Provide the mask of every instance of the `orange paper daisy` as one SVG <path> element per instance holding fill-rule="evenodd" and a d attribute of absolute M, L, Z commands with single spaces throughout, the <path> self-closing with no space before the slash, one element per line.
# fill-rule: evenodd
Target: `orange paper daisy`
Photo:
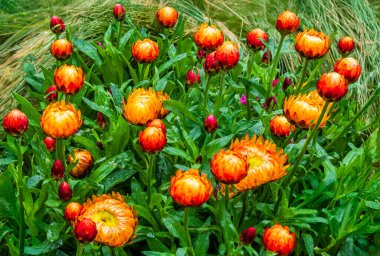
<path fill-rule="evenodd" d="M 216 179 L 226 184 L 233 184 L 237 183 L 247 176 L 248 172 L 248 165 L 246 157 L 240 153 L 229 150 L 225 151 L 223 149 L 217 153 L 210 162 L 211 170 Z"/>
<path fill-rule="evenodd" d="M 311 30 L 307 30 L 303 32 L 298 33 L 296 37 L 296 41 L 295 48 L 299 53 L 302 56 L 309 59 L 316 59 L 320 58 L 326 54 L 329 49 L 330 45 L 330 41 L 329 37 L 322 32 L 318 32 L 312 29 Z"/>
<path fill-rule="evenodd" d="M 287 137 L 290 133 L 291 130 L 292 132 L 295 128 L 295 126 L 290 124 L 286 117 L 282 115 L 278 115 L 274 117 L 273 117 L 270 122 L 270 128 L 272 133 L 280 137 Z"/>
<path fill-rule="evenodd" d="M 70 169 L 70 174 L 74 177 L 78 178 L 82 178 L 86 176 L 91 170 L 93 166 L 94 160 L 91 154 L 88 150 L 82 149 L 74 149 L 74 158 L 71 154 L 67 156 L 67 160 L 69 164 L 71 164 L 77 161 L 78 161 L 71 171 Z"/>
<path fill-rule="evenodd" d="M 194 34 L 194 40 L 198 47 L 202 49 L 209 50 L 211 51 L 214 50 L 224 42 L 224 36 L 223 32 L 218 29 L 215 25 L 209 26 L 207 23 L 203 23 Z"/>

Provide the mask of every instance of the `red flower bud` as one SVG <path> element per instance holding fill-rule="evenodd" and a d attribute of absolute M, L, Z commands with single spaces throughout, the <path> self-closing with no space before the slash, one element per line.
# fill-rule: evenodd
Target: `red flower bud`
<path fill-rule="evenodd" d="M 51 175 L 54 179 L 59 180 L 63 178 L 65 174 L 65 169 L 62 163 L 58 158 L 54 163 L 51 169 Z"/>
<path fill-rule="evenodd" d="M 66 183 L 65 181 L 60 184 L 58 192 L 60 199 L 66 201 L 70 200 L 72 197 L 72 190 L 70 186 L 67 182 Z"/>
<path fill-rule="evenodd" d="M 253 242 L 256 235 L 256 229 L 253 227 L 249 227 L 241 232 L 240 236 L 240 240 L 243 244 L 248 245 L 249 245 Z"/>
<path fill-rule="evenodd" d="M 215 58 L 219 66 L 224 69 L 228 69 L 232 68 L 236 66 L 239 60 L 240 56 L 238 47 L 236 43 L 230 41 L 226 41 L 216 49 Z"/>
<path fill-rule="evenodd" d="M 146 127 L 146 128 L 151 127 L 155 127 L 161 129 L 166 135 L 166 127 L 164 123 L 159 119 L 153 119 L 155 120 L 148 121 Z"/>
<path fill-rule="evenodd" d="M 90 219 L 89 218 L 85 218 L 80 221 L 76 223 L 75 227 L 74 232 L 76 239 L 80 241 L 81 242 L 87 243 L 90 242 L 96 237 L 97 233 L 96 223 Z"/>
<path fill-rule="evenodd" d="M 337 46 L 340 53 L 344 55 L 350 54 L 354 50 L 355 46 L 355 42 L 354 41 L 351 37 L 347 36 L 346 36 L 342 38 L 341 38 L 338 43 Z"/>
<path fill-rule="evenodd" d="M 64 213 L 64 215 L 67 221 L 72 222 L 73 222 L 78 218 L 81 213 L 83 209 L 83 206 L 77 202 L 70 202 L 66 207 Z"/>
<path fill-rule="evenodd" d="M 276 79 L 272 81 L 272 87 L 275 88 L 280 79 Z"/>
<path fill-rule="evenodd" d="M 55 149 L 55 141 L 56 143 L 55 139 L 52 138 L 48 136 L 44 139 L 44 143 L 48 151 L 51 152 Z"/>
<path fill-rule="evenodd" d="M 57 87 L 54 85 L 50 86 L 45 92 L 45 96 L 47 101 L 50 102 L 55 101 L 57 98 Z"/>
<path fill-rule="evenodd" d="M 270 251 L 275 252 L 281 255 L 287 255 L 291 253 L 294 249 L 296 245 L 296 240 L 295 233 L 291 233 L 288 227 L 287 226 L 283 226 L 279 224 L 277 224 L 273 226 L 265 229 L 263 237 L 263 243 L 266 249 Z"/>
<path fill-rule="evenodd" d="M 3 122 L 4 131 L 11 135 L 16 137 L 21 135 L 26 132 L 27 128 L 28 130 L 29 122 L 27 117 L 24 113 L 17 109 L 14 109 L 5 115 Z"/>
<path fill-rule="evenodd" d="M 218 64 L 218 63 L 215 58 L 215 54 L 216 52 L 214 51 L 207 55 L 204 64 L 204 69 L 206 73 L 216 73 L 218 72 L 220 68 Z"/>
<path fill-rule="evenodd" d="M 104 117 L 102 113 L 100 112 L 98 112 L 97 117 L 97 121 L 99 128 L 104 129 L 105 129 L 107 125 Z"/>
<path fill-rule="evenodd" d="M 56 16 L 52 16 L 51 19 L 50 24 L 50 28 L 52 32 L 56 34 L 60 34 L 65 31 L 65 25 L 61 18 L 60 18 Z"/>
<path fill-rule="evenodd" d="M 270 50 L 268 55 L 268 51 L 265 51 L 262 57 L 262 63 L 267 64 L 267 66 L 269 62 L 272 62 L 272 54 Z M 268 56 L 269 54 L 269 58 Z"/>
<path fill-rule="evenodd" d="M 280 33 L 285 34 L 289 34 L 294 32 L 299 28 L 300 22 L 300 21 L 297 15 L 294 13 L 290 11 L 283 11 L 278 17 L 276 21 L 276 28 Z"/>
<path fill-rule="evenodd" d="M 188 85 L 192 85 L 196 83 L 198 80 L 198 84 L 200 84 L 200 76 L 199 72 L 198 75 L 192 70 L 191 70 L 187 73 L 186 80 L 186 84 Z"/>
<path fill-rule="evenodd" d="M 292 81 L 287 77 L 286 77 L 283 82 L 282 89 L 284 91 L 286 91 L 288 87 L 292 84 Z"/>
<path fill-rule="evenodd" d="M 214 115 L 210 114 L 204 121 L 204 126 L 207 131 L 211 133 L 215 132 L 216 131 L 218 127 L 218 124 L 217 120 Z"/>
<path fill-rule="evenodd" d="M 144 131 L 140 132 L 139 137 L 139 143 L 142 149 L 146 152 L 151 153 L 155 153 L 161 151 L 165 146 L 167 142 L 166 135 L 166 133 L 160 128 L 158 128 L 153 126 L 151 127 L 147 127 Z"/>
<path fill-rule="evenodd" d="M 196 56 L 197 56 L 198 59 L 205 59 L 207 54 L 205 50 L 201 49 L 199 49 Z"/>
<path fill-rule="evenodd" d="M 272 100 L 274 105 L 277 104 L 277 100 L 276 97 L 272 96 L 268 98 L 263 105 L 264 108 L 267 109 L 270 107 Z"/>
<path fill-rule="evenodd" d="M 247 42 L 248 46 L 252 48 L 257 51 L 257 50 L 264 49 L 265 47 L 264 43 L 262 41 L 268 42 L 268 37 L 267 33 L 262 30 L 258 28 L 251 31 L 247 34 Z"/>
<path fill-rule="evenodd" d="M 121 4 L 117 3 L 117 5 L 116 3 L 114 7 L 113 14 L 114 16 L 117 21 L 121 21 L 124 20 L 126 13 L 125 15 L 125 10 L 123 6 Z"/>

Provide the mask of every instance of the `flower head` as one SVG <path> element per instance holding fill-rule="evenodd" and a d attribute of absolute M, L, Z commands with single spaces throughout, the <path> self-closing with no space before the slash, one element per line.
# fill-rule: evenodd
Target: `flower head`
<path fill-rule="evenodd" d="M 88 218 L 95 222 L 97 231 L 98 231 L 94 241 L 106 245 L 114 247 L 119 247 L 124 245 L 132 239 L 134 238 L 134 233 L 138 225 L 137 212 L 133 210 L 133 206 L 128 206 L 125 201 L 125 198 L 118 193 L 111 192 L 113 193 L 109 195 L 105 195 L 93 196 L 91 201 L 89 198 L 83 205 L 83 209 L 82 213 L 78 218 L 79 221 Z"/>
<path fill-rule="evenodd" d="M 218 29 L 217 29 L 215 25 L 210 26 L 206 23 L 203 23 L 194 34 L 194 40 L 197 45 L 199 48 L 207 50 L 212 51 L 214 50 L 224 42 L 224 36 L 223 32 Z"/>
<path fill-rule="evenodd" d="M 198 169 L 190 169 L 184 172 L 179 169 L 175 175 L 171 177 L 171 183 L 169 188 L 169 192 L 173 199 L 176 203 L 182 206 L 189 207 L 195 207 L 199 206 L 204 203 L 208 200 L 212 192 L 212 181 L 207 179 L 205 174 L 200 175 Z"/>
<path fill-rule="evenodd" d="M 105 120 L 104 115 L 100 112 L 98 112 L 97 115 L 97 123 L 99 127 L 99 128 L 104 129 L 106 128 L 107 124 Z"/>
<path fill-rule="evenodd" d="M 271 51 L 265 51 L 263 54 L 262 59 L 262 63 L 266 64 L 267 66 L 271 61 L 272 63 L 272 55 Z"/>
<path fill-rule="evenodd" d="M 198 55 L 196 55 L 198 59 L 205 59 L 207 54 L 206 51 L 200 48 L 199 50 L 198 48 L 197 54 Z"/>
<path fill-rule="evenodd" d="M 347 57 L 345 58 L 341 58 L 335 63 L 334 67 L 334 71 L 342 75 L 348 80 L 352 83 L 352 82 L 356 82 L 360 76 L 362 70 L 360 65 L 358 61 L 355 59 L 351 57 Z"/>
<path fill-rule="evenodd" d="M 80 110 L 76 110 L 74 106 L 70 103 L 66 103 L 63 99 L 61 102 L 50 103 L 49 105 L 43 112 L 40 123 L 41 127 L 45 134 L 55 139 L 67 138 L 71 136 L 77 132 L 80 128 L 83 122 L 81 118 L 81 114 Z"/>
<path fill-rule="evenodd" d="M 151 126 L 152 127 L 147 127 L 144 131 L 140 132 L 139 137 L 139 143 L 141 147 L 144 151 L 152 154 L 161 151 L 165 146 L 167 142 L 166 135 L 166 133 L 160 128 L 155 127 Z"/>
<path fill-rule="evenodd" d="M 113 11 L 114 18 L 118 21 L 123 21 L 126 15 L 125 10 L 125 9 L 120 3 L 116 3 L 118 4 L 115 4 Z"/>
<path fill-rule="evenodd" d="M 50 24 L 50 28 L 52 32 L 56 34 L 60 34 L 65 31 L 66 26 L 65 25 L 62 19 L 56 16 L 52 16 L 51 19 Z"/>
<path fill-rule="evenodd" d="M 139 40 L 134 44 L 132 46 L 132 54 L 135 59 L 139 62 L 144 63 L 150 63 L 156 60 L 158 56 L 159 52 L 158 44 L 150 39 L 147 38 L 143 40 Z"/>
<path fill-rule="evenodd" d="M 274 226 L 265 229 L 263 237 L 263 242 L 266 249 L 270 251 L 275 252 L 281 255 L 287 255 L 291 253 L 294 249 L 296 244 L 296 240 L 295 233 L 291 233 L 288 227 L 287 226 L 283 226 L 279 224 L 275 224 Z"/>
<path fill-rule="evenodd" d="M 347 55 L 354 51 L 355 46 L 355 42 L 354 42 L 353 38 L 349 37 L 350 36 L 345 36 L 340 39 L 337 45 L 339 52 L 343 55 Z"/>
<path fill-rule="evenodd" d="M 64 64 L 64 65 L 56 69 L 54 75 L 54 82 L 60 92 L 67 94 L 74 94 L 78 92 L 83 86 L 85 79 L 85 74 L 80 67 L 78 69 L 76 66 L 72 65 L 68 65 Z"/>
<path fill-rule="evenodd" d="M 29 126 L 29 122 L 27 116 L 21 111 L 17 109 L 13 109 L 13 110 L 6 114 L 3 121 L 3 127 L 6 133 L 16 137 L 21 135 L 26 132 Z"/>
<path fill-rule="evenodd" d="M 248 227 L 240 233 L 240 240 L 243 244 L 248 245 L 249 245 L 254 241 L 256 234 L 256 229 L 253 227 Z"/>
<path fill-rule="evenodd" d="M 149 121 L 148 122 L 146 126 L 147 128 L 149 127 L 153 127 L 161 129 L 166 135 L 166 127 L 162 120 L 158 119 L 153 119 L 155 120 Z"/>
<path fill-rule="evenodd" d="M 157 20 L 161 26 L 168 28 L 172 28 L 176 23 L 178 19 L 178 11 L 175 9 L 171 7 L 166 6 L 158 10 L 157 15 L 156 13 Z"/>
<path fill-rule="evenodd" d="M 71 199 L 72 198 L 72 194 L 73 192 L 70 185 L 67 182 L 63 181 L 60 185 L 58 191 L 59 198 L 64 201 L 67 201 Z"/>
<path fill-rule="evenodd" d="M 264 43 L 262 41 L 268 42 L 268 34 L 262 30 L 258 28 L 254 29 L 247 34 L 247 42 L 248 46 L 256 50 L 264 49 L 265 47 Z"/>
<path fill-rule="evenodd" d="M 204 69 L 206 73 L 217 73 L 219 71 L 220 67 L 215 57 L 216 53 L 215 51 L 207 55 L 204 64 Z"/>
<path fill-rule="evenodd" d="M 230 150 L 237 152 L 247 157 L 247 159 L 249 166 L 248 175 L 238 183 L 233 186 L 238 190 L 243 191 L 253 189 L 261 185 L 278 179 L 286 175 L 286 170 L 290 165 L 286 165 L 287 159 L 287 155 L 273 143 L 260 137 L 253 136 L 250 140 L 247 134 L 246 137 L 240 140 L 237 140 L 230 145 Z"/>
<path fill-rule="evenodd" d="M 218 123 L 216 117 L 214 115 L 210 114 L 209 117 L 208 115 L 204 121 L 204 126 L 207 131 L 211 133 L 215 132 L 216 131 L 218 127 Z"/>
<path fill-rule="evenodd" d="M 57 92 L 57 87 L 54 85 L 50 86 L 45 92 L 45 96 L 47 101 L 50 102 L 54 101 L 56 100 L 58 95 Z"/>
<path fill-rule="evenodd" d="M 300 21 L 297 15 L 294 13 L 290 11 L 284 11 L 277 17 L 276 24 L 276 29 L 281 33 L 285 34 L 289 34 L 295 32 L 298 28 L 300 24 Z"/>
<path fill-rule="evenodd" d="M 74 158 L 70 153 L 67 157 L 67 160 L 69 164 L 71 164 L 75 162 L 77 162 L 75 166 L 70 170 L 70 173 L 73 177 L 78 178 L 82 178 L 86 176 L 91 170 L 93 166 L 94 162 L 94 160 L 91 154 L 88 150 L 82 149 L 74 149 L 73 154 L 74 152 Z"/>
<path fill-rule="evenodd" d="M 210 161 L 211 171 L 216 178 L 218 180 L 223 183 L 228 184 L 233 184 L 237 183 L 247 176 L 248 172 L 248 167 L 249 167 L 246 156 L 234 151 L 229 150 L 225 151 L 223 149 L 216 154 L 215 154 L 212 160 Z"/>
<path fill-rule="evenodd" d="M 284 93 L 291 84 L 292 86 L 292 82 L 289 77 L 286 77 L 283 82 L 282 89 L 284 91 Z"/>
<path fill-rule="evenodd" d="M 282 115 L 277 115 L 272 118 L 270 122 L 270 128 L 272 133 L 280 137 L 285 137 L 289 136 L 290 132 L 291 130 L 292 132 L 295 128 L 295 126 L 290 124 L 286 117 Z"/>
<path fill-rule="evenodd" d="M 74 232 L 76 239 L 80 241 L 81 242 L 88 243 L 92 241 L 93 241 L 97 234 L 97 231 L 95 222 L 88 218 L 85 218 L 80 221 L 78 221 L 75 225 Z"/>
<path fill-rule="evenodd" d="M 300 55 L 306 58 L 311 59 L 318 59 L 325 55 L 329 49 L 330 45 L 330 41 L 329 37 L 322 32 L 318 32 L 312 29 L 311 30 L 307 30 L 303 32 L 298 33 L 296 37 L 296 41 L 295 48 Z"/>
<path fill-rule="evenodd" d="M 240 103 L 244 105 L 248 104 L 247 103 L 247 98 L 245 94 L 243 94 L 240 99 Z"/>
<path fill-rule="evenodd" d="M 284 100 L 284 114 L 288 120 L 295 124 L 299 127 L 305 129 L 309 129 L 310 125 L 314 126 L 318 119 L 322 111 L 325 101 L 321 98 L 316 90 L 315 90 L 306 95 L 298 95 L 296 96 L 292 95 Z M 326 113 L 323 118 L 319 127 L 319 128 L 323 128 L 326 124 L 329 118 L 328 114 Z M 330 109 L 331 105 L 327 108 Z"/>
<path fill-rule="evenodd" d="M 200 76 L 199 71 L 197 75 L 193 70 L 192 68 L 187 74 L 186 77 L 186 84 L 189 85 L 194 85 L 197 81 L 198 83 L 199 85 L 200 83 Z"/>
<path fill-rule="evenodd" d="M 228 69 L 232 68 L 237 65 L 237 64 L 239 60 L 239 51 L 238 47 L 236 43 L 230 41 L 226 41 L 216 49 L 215 58 L 219 66 L 224 69 Z"/>
<path fill-rule="evenodd" d="M 58 158 L 54 163 L 51 169 L 51 175 L 54 179 L 59 180 L 63 178 L 65 173 L 65 169 L 62 163 Z"/>
<path fill-rule="evenodd" d="M 56 143 L 55 139 L 52 138 L 48 136 L 46 138 L 45 136 L 44 143 L 48 151 L 51 152 L 55 149 L 55 141 Z"/>
<path fill-rule="evenodd" d="M 83 209 L 83 206 L 77 202 L 70 202 L 66 207 L 64 213 L 65 219 L 71 223 L 75 223 L 74 222 L 80 215 Z"/>
<path fill-rule="evenodd" d="M 348 82 L 345 77 L 335 72 L 331 72 L 326 74 L 321 75 L 323 76 L 318 80 L 317 85 L 317 90 L 320 96 L 326 101 L 333 102 L 338 101 L 345 96 L 348 90 Z"/>
<path fill-rule="evenodd" d="M 73 49 L 72 43 L 65 39 L 57 39 L 51 44 L 50 51 L 53 57 L 54 57 L 59 60 L 65 60 L 71 56 Z"/>

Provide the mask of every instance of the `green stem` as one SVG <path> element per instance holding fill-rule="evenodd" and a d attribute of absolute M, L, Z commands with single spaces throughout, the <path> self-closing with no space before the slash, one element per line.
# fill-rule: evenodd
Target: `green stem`
<path fill-rule="evenodd" d="M 65 146 L 64 139 L 59 139 L 57 140 L 56 141 L 56 158 L 60 160 L 63 165 L 66 171 L 65 151 Z"/>
<path fill-rule="evenodd" d="M 303 147 L 289 173 L 287 174 L 283 184 L 282 187 L 285 193 L 286 189 L 295 173 L 305 153 L 310 142 L 314 137 L 318 131 L 319 126 L 328 108 L 329 102 L 325 102 L 323 109 L 318 119 L 311 132 L 307 137 L 306 141 L 304 143 Z M 279 208 L 280 202 L 282 201 L 282 197 L 283 193 L 280 193 L 279 197 L 277 201 L 274 210 L 274 212 L 276 215 Z M 290 199 L 292 195 L 290 193 Z"/>
<path fill-rule="evenodd" d="M 301 78 L 297 86 L 294 94 L 296 95 L 299 94 L 300 91 L 303 85 L 304 80 L 306 75 L 308 65 L 310 61 L 309 59 L 305 59 L 305 61 L 302 73 Z"/>
<path fill-rule="evenodd" d="M 242 211 L 241 213 L 239 226 L 243 224 L 244 220 L 247 207 L 247 196 L 248 192 L 247 191 L 243 191 L 241 195 L 242 207 Z"/>
<path fill-rule="evenodd" d="M 117 48 L 119 48 L 121 35 L 122 31 L 122 21 L 118 21 L 120 22 L 117 22 Z"/>
<path fill-rule="evenodd" d="M 267 97 L 270 97 L 272 92 L 272 82 L 274 78 L 276 72 L 279 59 L 279 57 L 284 40 L 286 36 L 285 34 L 282 34 L 281 37 L 278 48 L 277 47 L 276 53 L 274 58 L 272 67 L 268 83 L 268 87 L 267 91 L 268 93 Z M 270 59 L 269 53 L 268 55 L 268 59 Z"/>
<path fill-rule="evenodd" d="M 247 115 L 247 120 L 248 122 L 251 118 L 252 114 L 251 109 L 250 98 L 250 94 L 249 85 L 247 85 L 246 88 L 246 99 Z"/>
<path fill-rule="evenodd" d="M 183 220 L 184 229 L 186 237 L 186 240 L 187 246 L 190 250 L 189 256 L 195 256 L 194 249 L 193 249 L 190 235 L 188 226 L 189 208 L 190 207 L 186 207 L 184 211 L 184 222 Z"/>
<path fill-rule="evenodd" d="M 150 203 L 152 194 L 152 184 L 153 166 L 155 154 L 149 154 L 148 174 L 148 180 L 147 187 L 148 199 L 147 199 L 149 207 L 150 207 Z"/>
<path fill-rule="evenodd" d="M 227 212 L 229 209 L 229 186 L 227 183 L 225 186 L 225 208 Z"/>
<path fill-rule="evenodd" d="M 23 175 L 22 171 L 23 161 L 21 139 L 22 138 L 18 139 L 17 152 L 18 163 L 17 167 L 18 171 L 18 183 L 19 203 L 19 210 L 20 214 L 19 219 L 20 223 L 19 238 L 19 254 L 20 256 L 24 255 L 25 234 L 25 217 L 24 213 L 23 196 L 23 181 L 22 179 Z"/>
<path fill-rule="evenodd" d="M 292 131 L 283 143 L 282 146 L 282 148 L 286 147 L 293 138 L 295 137 L 299 130 L 296 126 L 294 130 L 295 131 Z"/>
<path fill-rule="evenodd" d="M 353 124 L 368 108 L 376 99 L 380 94 L 380 86 L 378 86 L 373 94 L 369 99 L 367 102 L 363 107 L 352 119 L 341 131 L 339 134 L 337 134 L 325 148 L 325 150 L 327 150 L 331 148 L 343 134 L 345 134 L 349 128 L 351 128 Z"/>
<path fill-rule="evenodd" d="M 209 75 L 207 73 L 206 75 L 206 82 L 204 92 L 204 114 L 207 115 L 207 110 L 208 100 L 208 96 L 209 84 L 211 83 L 209 83 L 211 79 Z"/>
<path fill-rule="evenodd" d="M 224 86 L 224 80 L 226 72 L 224 71 L 222 71 L 220 78 L 220 86 L 219 97 L 217 101 L 216 108 L 216 113 L 220 114 L 219 113 L 219 110 L 223 100 Z"/>
<path fill-rule="evenodd" d="M 79 242 L 76 240 L 77 248 L 76 252 L 76 256 L 82 256 L 84 248 L 84 244 Z"/>

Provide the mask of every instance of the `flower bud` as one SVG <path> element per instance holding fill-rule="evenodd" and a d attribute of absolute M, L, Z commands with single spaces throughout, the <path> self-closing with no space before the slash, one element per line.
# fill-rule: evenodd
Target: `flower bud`
<path fill-rule="evenodd" d="M 132 54 L 133 56 L 138 62 L 143 63 L 150 63 L 154 61 L 158 58 L 159 53 L 159 49 L 158 44 L 150 39 L 147 38 L 143 40 L 138 39 L 136 43 L 132 45 Z"/>
<path fill-rule="evenodd" d="M 347 58 L 342 58 L 337 61 L 334 66 L 334 71 L 344 76 L 350 82 L 356 82 L 360 76 L 361 72 L 361 67 L 358 61 L 355 59 L 351 57 L 345 57 Z"/>
<path fill-rule="evenodd" d="M 48 136 L 44 139 L 44 143 L 48 151 L 51 152 L 55 149 L 55 143 L 56 143 L 55 139 L 52 138 Z"/>
<path fill-rule="evenodd" d="M 57 91 L 57 87 L 54 85 L 50 86 L 45 92 L 45 96 L 47 101 L 50 102 L 57 100 L 57 95 L 58 97 Z"/>
<path fill-rule="evenodd" d="M 244 105 L 248 104 L 247 103 L 247 99 L 245 94 L 243 94 L 240 99 L 240 103 Z"/>
<path fill-rule="evenodd" d="M 295 233 L 291 233 L 288 227 L 287 226 L 283 226 L 279 224 L 277 224 L 273 226 L 265 229 L 263 237 L 263 243 L 266 249 L 270 251 L 275 252 L 281 255 L 288 255 L 294 250 L 296 243 Z"/>
<path fill-rule="evenodd" d="M 264 49 L 265 47 L 264 43 L 262 41 L 268 42 L 268 37 L 267 33 L 262 30 L 258 28 L 251 31 L 247 34 L 247 42 L 248 46 L 252 48 L 257 51 L 257 50 Z"/>
<path fill-rule="evenodd" d="M 275 88 L 277 84 L 280 80 L 279 78 L 272 81 L 272 87 Z"/>
<path fill-rule="evenodd" d="M 349 37 L 350 36 L 345 36 L 339 40 L 338 45 L 337 43 L 338 51 L 343 55 L 347 55 L 354 51 L 355 46 L 355 42 L 354 42 L 353 38 Z"/>
<path fill-rule="evenodd" d="M 176 23 L 178 19 L 178 11 L 172 7 L 166 6 L 160 9 L 159 9 L 156 15 L 158 23 L 163 27 L 170 28 L 172 28 Z"/>
<path fill-rule="evenodd" d="M 292 84 L 292 82 L 289 77 L 286 77 L 283 82 L 282 89 L 284 92 L 286 91 L 288 87 Z"/>
<path fill-rule="evenodd" d="M 59 187 L 58 193 L 61 200 L 66 201 L 70 200 L 72 197 L 72 193 L 73 193 L 71 188 L 69 184 L 65 181 L 61 183 Z"/>
<path fill-rule="evenodd" d="M 54 57 L 58 60 L 63 61 L 69 58 L 71 55 L 73 51 L 73 48 L 72 43 L 65 39 L 59 39 L 54 41 L 53 41 L 52 45 L 51 43 L 50 51 L 53 57 Z"/>
<path fill-rule="evenodd" d="M 99 127 L 99 128 L 104 129 L 105 129 L 107 125 L 104 117 L 102 113 L 100 112 L 98 112 L 97 115 L 97 123 Z"/>
<path fill-rule="evenodd" d="M 277 103 L 277 101 L 276 97 L 272 96 L 270 96 L 265 102 L 263 105 L 263 107 L 267 110 L 270 106 L 272 102 L 272 100 L 274 105 L 278 104 Z"/>
<path fill-rule="evenodd" d="M 242 244 L 249 245 L 254 241 L 256 234 L 256 229 L 254 227 L 250 227 L 244 230 L 240 233 L 240 240 Z"/>
<path fill-rule="evenodd" d="M 114 16 L 117 21 L 123 21 L 125 17 L 126 13 L 125 15 L 125 10 L 123 6 L 119 3 L 117 3 L 117 5 L 116 3 L 114 7 L 113 14 Z"/>
<path fill-rule="evenodd" d="M 51 169 L 51 175 L 54 179 L 59 180 L 63 178 L 65 174 L 65 169 L 62 163 L 58 158 L 54 163 Z"/>
<path fill-rule="evenodd" d="M 265 51 L 262 57 L 262 63 L 263 63 L 267 65 L 270 63 L 268 62 L 272 62 L 272 55 L 271 51 Z"/>
<path fill-rule="evenodd" d="M 192 85 L 196 83 L 197 81 L 199 85 L 200 83 L 200 74 L 194 74 L 196 73 L 192 70 L 191 70 L 187 73 L 186 80 L 186 84 L 188 85 Z"/>
<path fill-rule="evenodd" d="M 216 117 L 214 115 L 210 114 L 204 121 L 204 126 L 205 128 L 208 132 L 212 133 L 216 131 L 218 127 L 218 123 Z"/>
<path fill-rule="evenodd" d="M 92 241 L 96 237 L 97 233 L 96 223 L 90 219 L 89 218 L 85 218 L 80 221 L 76 223 L 74 230 L 75 238 L 81 242 L 86 243 L 88 243 Z"/>
<path fill-rule="evenodd" d="M 203 23 L 194 34 L 194 40 L 198 47 L 202 49 L 209 50 L 211 51 L 214 50 L 224 42 L 224 35 L 222 31 L 221 31 L 214 25 L 209 26 L 207 23 Z"/>
<path fill-rule="evenodd" d="M 70 202 L 66 207 L 64 213 L 65 219 L 70 222 L 72 223 L 73 222 L 79 217 L 83 209 L 83 206 L 77 202 Z"/>
<path fill-rule="evenodd" d="M 216 49 L 215 54 L 215 58 L 219 66 L 224 69 L 230 69 L 236 66 L 239 60 L 240 55 L 238 47 L 236 43 L 230 41 L 226 41 Z"/>
<path fill-rule="evenodd" d="M 26 132 L 28 128 L 29 124 L 28 118 L 27 117 L 24 113 L 17 109 L 14 109 L 5 115 L 3 122 L 3 125 L 5 132 L 15 137 L 19 136 Z"/>
<path fill-rule="evenodd" d="M 52 32 L 56 34 L 60 34 L 65 31 L 65 25 L 61 18 L 60 18 L 56 16 L 52 16 L 51 19 L 50 24 L 50 28 Z"/>
<path fill-rule="evenodd" d="M 91 154 L 88 150 L 82 149 L 74 149 L 74 158 L 71 154 L 66 157 L 68 163 L 71 164 L 75 162 L 77 162 L 75 166 L 70 170 L 70 173 L 73 177 L 78 178 L 82 178 L 86 176 L 91 170 L 93 166 L 94 160 Z"/>
<path fill-rule="evenodd" d="M 298 28 L 300 24 L 300 21 L 297 15 L 294 13 L 290 11 L 283 11 L 278 17 L 276 21 L 276 28 L 280 33 L 285 34 L 289 34 L 295 32 Z"/>
<path fill-rule="evenodd" d="M 148 121 L 147 126 L 146 124 L 146 128 L 151 127 L 155 127 L 161 129 L 166 135 L 166 127 L 164 123 L 159 119 L 155 119 L 151 121 Z"/>
<path fill-rule="evenodd" d="M 215 58 L 215 54 L 216 52 L 214 51 L 207 55 L 204 64 L 204 69 L 206 73 L 216 73 L 218 72 L 220 68 L 218 64 L 218 63 Z"/>
<path fill-rule="evenodd" d="M 147 127 L 144 131 L 140 132 L 139 137 L 139 143 L 141 147 L 145 152 L 150 153 L 155 153 L 161 151 L 165 146 L 167 142 L 166 135 L 166 134 L 161 128 L 153 127 Z"/>
<path fill-rule="evenodd" d="M 345 77 L 335 72 L 331 72 L 326 74 L 321 75 L 323 76 L 318 80 L 317 85 L 317 89 L 320 96 L 326 101 L 333 102 L 338 101 L 345 96 L 348 90 L 348 82 Z"/>
<path fill-rule="evenodd" d="M 196 55 L 198 59 L 205 59 L 207 54 L 205 50 L 201 49 L 198 49 L 197 54 L 198 55 Z"/>

